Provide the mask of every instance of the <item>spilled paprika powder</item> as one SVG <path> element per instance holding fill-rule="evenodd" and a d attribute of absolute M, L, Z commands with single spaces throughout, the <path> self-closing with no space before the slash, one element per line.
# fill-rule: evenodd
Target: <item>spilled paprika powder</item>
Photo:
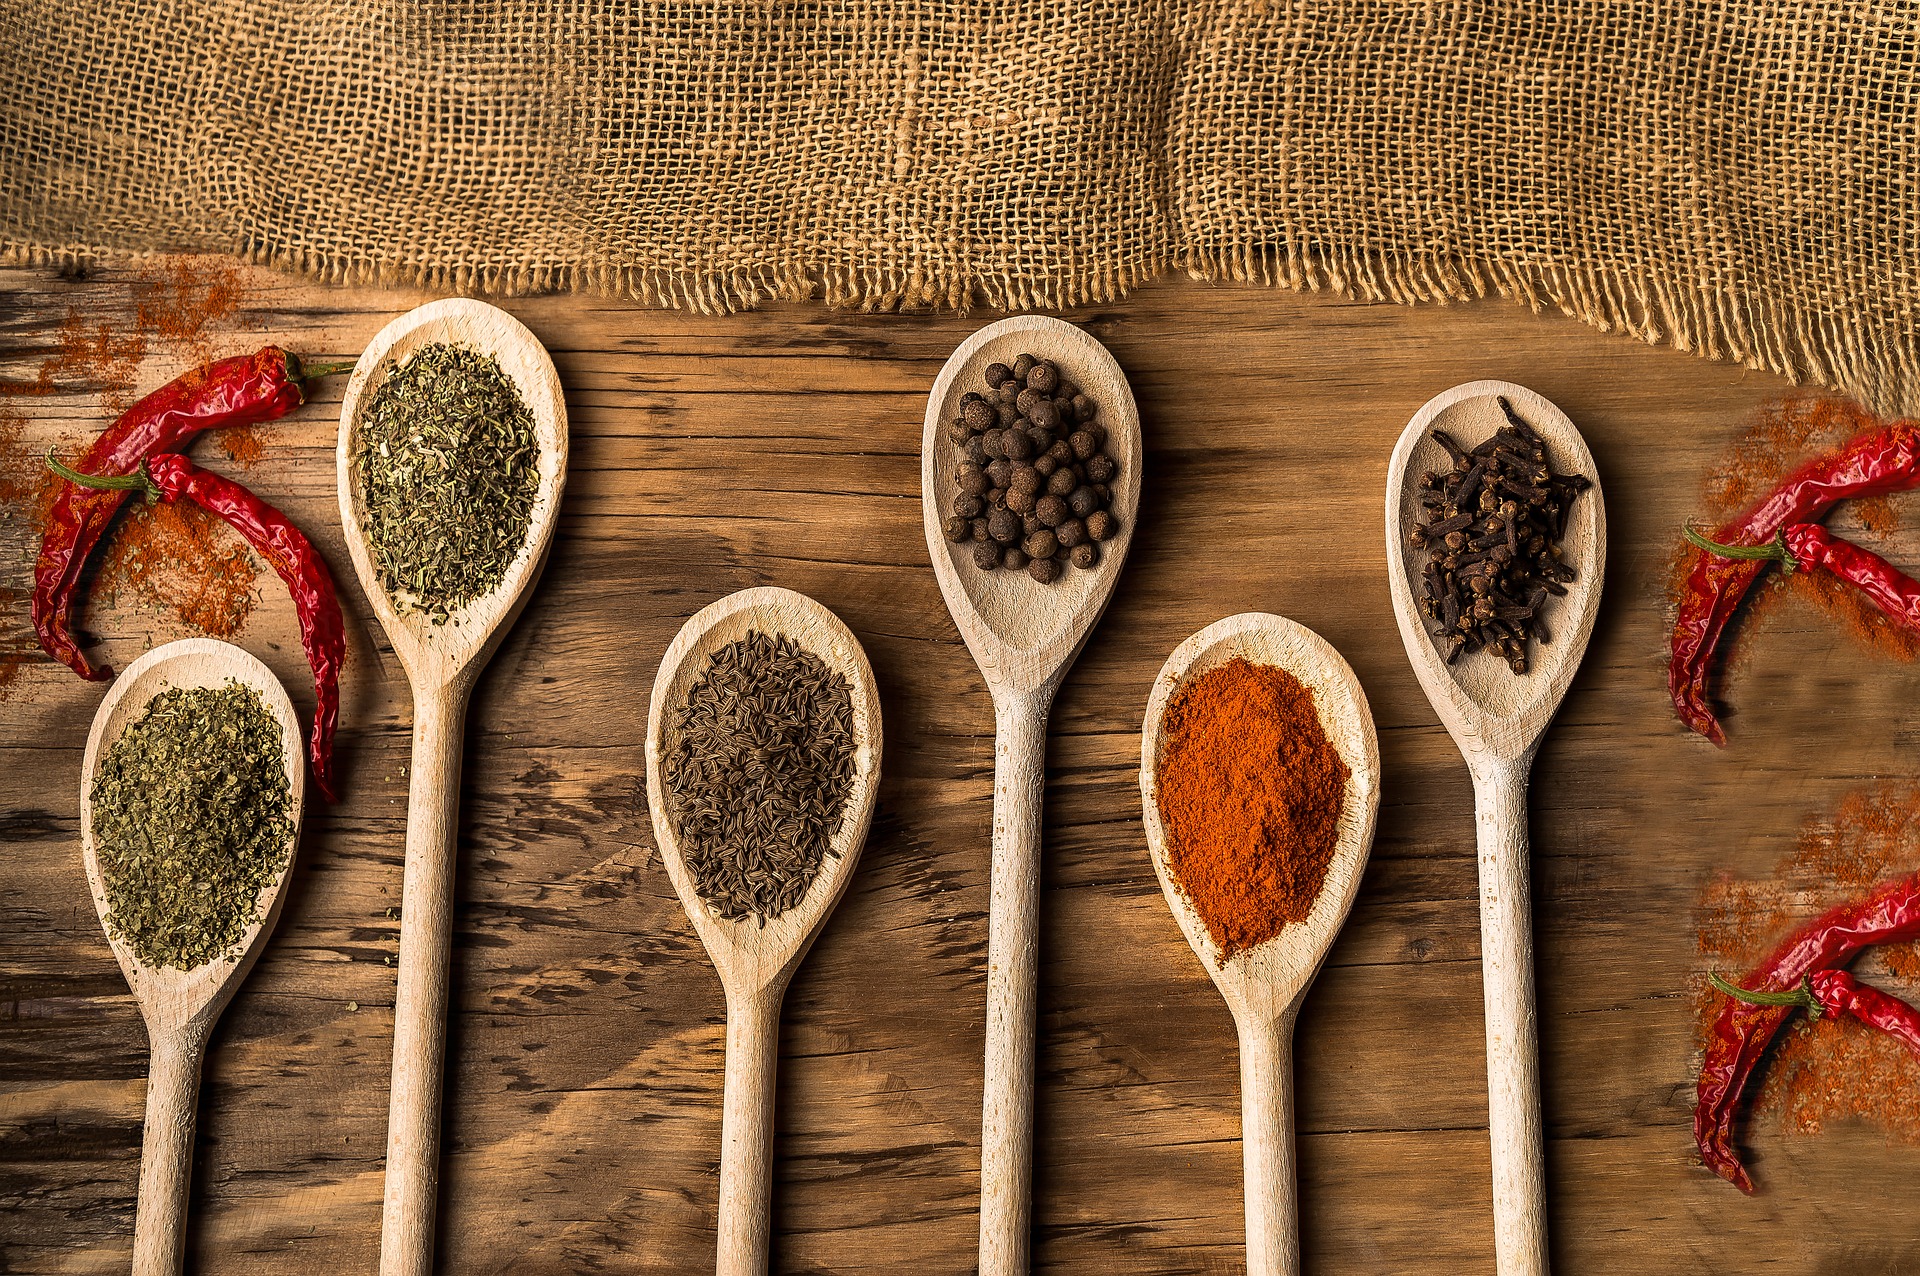
<path fill-rule="evenodd" d="M 1337 840 L 1349 769 L 1322 727 L 1311 690 L 1285 669 L 1236 658 L 1195 678 L 1173 696 L 1166 711 L 1157 778 L 1159 813 L 1167 834 L 1167 861 L 1206 926 L 1222 961 L 1273 938 L 1289 923 L 1306 921 L 1321 893 Z"/>

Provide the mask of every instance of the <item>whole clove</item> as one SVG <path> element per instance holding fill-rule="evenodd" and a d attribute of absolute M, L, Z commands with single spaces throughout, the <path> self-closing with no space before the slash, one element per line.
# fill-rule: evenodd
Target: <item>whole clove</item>
<path fill-rule="evenodd" d="M 1575 574 L 1558 550 L 1577 497 L 1592 486 L 1587 476 L 1553 473 L 1545 440 L 1502 397 L 1497 400 L 1507 422 L 1486 441 L 1469 450 L 1438 428 L 1431 435 L 1452 461 L 1450 468 L 1424 474 L 1416 500 L 1424 520 L 1409 531 L 1410 546 L 1430 554 L 1420 577 L 1422 609 L 1450 665 L 1462 654 L 1485 650 L 1503 658 L 1515 675 L 1528 673 L 1528 642 L 1551 642 L 1541 612 L 1549 598 L 1564 595 Z"/>

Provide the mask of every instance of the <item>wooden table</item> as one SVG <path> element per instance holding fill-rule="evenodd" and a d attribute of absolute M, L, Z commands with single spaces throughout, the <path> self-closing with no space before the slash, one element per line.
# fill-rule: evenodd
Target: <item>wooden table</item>
<path fill-rule="evenodd" d="M 1763 1194 L 1749 1200 L 1696 1165 L 1692 1145 L 1694 904 L 1711 873 L 1764 876 L 1812 814 L 1866 777 L 1915 775 L 1917 668 L 1872 656 L 1802 605 L 1775 608 L 1730 687 L 1740 717 L 1727 751 L 1682 733 L 1664 703 L 1664 580 L 1679 521 L 1698 506 L 1700 477 L 1757 405 L 1790 391 L 1783 381 L 1497 304 L 1421 310 L 1168 281 L 1070 316 L 1108 343 L 1134 380 L 1149 456 L 1143 523 L 1116 597 L 1056 703 L 1049 754 L 1036 1217 L 1039 1265 L 1082 1272 L 1227 1272 L 1242 1263 L 1236 1078 L 1231 1020 L 1166 912 L 1143 845 L 1136 782 L 1141 712 L 1160 662 L 1185 635 L 1236 610 L 1272 610 L 1311 625 L 1349 657 L 1378 715 L 1385 781 L 1379 833 L 1359 903 L 1300 1019 L 1298 1128 L 1306 1259 L 1312 1272 L 1486 1271 L 1491 1237 L 1470 788 L 1463 765 L 1416 686 L 1393 625 L 1383 571 L 1382 482 L 1392 440 L 1427 396 L 1464 379 L 1509 377 L 1556 400 L 1586 432 L 1605 475 L 1612 537 L 1606 600 L 1591 652 L 1534 771 L 1534 883 L 1555 1257 L 1566 1272 L 1895 1272 L 1920 1246 L 1920 1149 L 1864 1125 L 1790 1138 L 1764 1120 L 1749 1129 Z M 574 454 L 563 525 L 541 589 L 481 682 L 468 728 L 440 1247 L 445 1271 L 698 1271 L 712 1257 L 723 1028 L 721 991 L 657 862 L 642 789 L 645 700 L 660 654 L 688 614 L 742 586 L 785 584 L 832 607 L 866 643 L 883 690 L 889 746 L 866 859 L 787 1000 L 778 1120 L 776 1266 L 791 1271 L 965 1272 L 975 1237 L 992 716 L 983 686 L 940 602 L 921 536 L 917 450 L 926 388 L 951 347 L 987 317 L 858 315 L 798 304 L 705 318 L 581 296 L 507 301 L 553 351 L 570 400 Z M 280 931 L 215 1035 L 203 1097 L 190 1264 L 205 1272 L 370 1271 L 376 1260 L 408 746 L 407 686 L 350 578 L 333 496 L 339 380 L 281 426 L 247 478 L 312 531 L 344 584 L 351 634 L 341 739 L 347 801 L 312 812 Z M 0 1271 L 116 1271 L 128 1262 L 146 1057 L 144 1033 L 91 910 L 77 846 L 77 771 L 99 689 L 40 662 L 0 705 L 0 982 Z M 423 293 L 328 288 L 245 271 L 240 312 L 207 330 L 217 354 L 275 340 L 299 352 L 349 356 Z M 0 376 L 30 379 L 68 316 L 130 331 L 138 271 L 0 273 Z M 269 574 L 242 643 L 269 661 L 305 710 L 312 693 L 282 590 Z M 98 428 L 99 386 L 63 383 L 53 395 L 11 398 L 33 447 Z M 181 631 L 163 616 L 126 607 L 89 613 L 116 664 Z M 19 517 L 0 523 L 5 586 L 23 588 L 32 529 Z M 155 341 L 135 377 L 141 391 L 180 369 L 189 346 Z M 1920 535 L 1892 549 L 1920 561 Z"/>

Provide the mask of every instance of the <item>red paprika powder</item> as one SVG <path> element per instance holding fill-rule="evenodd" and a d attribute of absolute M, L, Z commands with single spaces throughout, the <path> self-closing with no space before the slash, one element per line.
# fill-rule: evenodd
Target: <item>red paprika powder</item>
<path fill-rule="evenodd" d="M 1288 923 L 1305 921 L 1319 896 L 1336 846 L 1349 769 L 1322 727 L 1311 691 L 1286 670 L 1237 658 L 1194 679 L 1173 696 L 1166 711 L 1157 776 L 1157 799 L 1171 870 L 1206 925 L 1222 960 L 1275 937 Z"/>

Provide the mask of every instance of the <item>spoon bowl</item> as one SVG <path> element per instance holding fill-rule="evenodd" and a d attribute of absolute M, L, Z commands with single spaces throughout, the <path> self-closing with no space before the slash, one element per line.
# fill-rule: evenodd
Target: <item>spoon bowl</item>
<path fill-rule="evenodd" d="M 1430 400 L 1411 420 L 1391 455 L 1385 499 L 1388 575 L 1397 623 L 1419 683 L 1467 762 L 1475 787 L 1488 1071 L 1496 1262 L 1501 1276 L 1533 1276 L 1548 1271 L 1535 993 L 1533 979 L 1526 792 L 1531 761 L 1581 662 L 1597 616 L 1605 565 L 1605 509 L 1596 465 L 1580 433 L 1554 404 L 1524 387 L 1496 380 L 1457 385 Z M 1575 500 L 1561 546 L 1563 560 L 1576 572 L 1565 597 L 1551 598 L 1541 614 L 1553 641 L 1530 643 L 1530 672 L 1518 676 L 1490 652 L 1464 654 L 1448 666 L 1420 611 L 1415 592 L 1425 554 L 1410 547 L 1409 533 L 1418 516 L 1417 483 L 1426 471 L 1450 468 L 1451 460 L 1429 435 L 1438 426 L 1470 451 L 1505 423 L 1501 397 L 1545 440 L 1551 469 L 1588 476 L 1593 486 Z"/>
<path fill-rule="evenodd" d="M 1431 399 L 1410 421 L 1391 455 L 1387 485 L 1388 576 L 1397 622 L 1415 672 L 1447 729 L 1463 749 L 1516 760 L 1536 744 L 1578 669 L 1597 616 L 1605 563 L 1605 509 L 1594 459 L 1582 436 L 1560 409 L 1537 393 L 1509 382 L 1481 381 L 1457 386 Z M 1411 548 L 1408 536 L 1419 517 L 1418 482 L 1426 472 L 1451 468 L 1451 458 L 1431 436 L 1437 427 L 1471 450 L 1506 422 L 1497 400 L 1503 396 L 1543 439 L 1555 473 L 1579 473 L 1593 480 L 1594 486 L 1575 500 L 1561 546 L 1563 557 L 1577 572 L 1564 597 L 1550 598 L 1542 612 L 1553 641 L 1531 644 L 1529 674 L 1515 675 L 1490 651 L 1462 655 L 1450 667 L 1421 614 L 1417 599 L 1425 553 Z"/>
<path fill-rule="evenodd" d="M 566 476 L 569 444 L 565 403 L 551 358 L 530 331 L 505 312 L 476 300 L 455 298 L 431 302 L 388 323 L 360 356 L 344 396 L 336 459 L 339 505 L 347 545 L 364 594 L 411 683 L 414 716 L 381 1251 L 382 1276 L 428 1276 L 432 1266 L 437 1185 L 439 1124 L 463 724 L 468 697 L 483 667 L 530 596 L 555 534 Z M 357 453 L 362 416 L 369 398 L 389 371 L 424 345 L 440 342 L 469 347 L 493 356 L 531 412 L 539 454 L 537 491 L 525 539 L 496 588 L 434 623 L 424 611 L 400 612 L 386 593 L 368 545 Z"/>
<path fill-rule="evenodd" d="M 1029 1270 L 1032 1101 L 1037 980 L 1039 861 L 1046 718 L 1053 696 L 1112 594 L 1134 532 L 1144 461 L 1137 410 L 1123 371 L 1097 339 L 1073 325 L 1047 316 L 1014 316 L 983 328 L 960 345 L 945 364 L 930 393 L 922 439 L 923 528 L 943 598 L 993 697 L 996 719 L 994 811 L 987 973 L 987 1030 L 983 1108 L 979 1276 L 1022 1276 Z M 1068 567 L 1052 585 L 1041 585 L 1023 572 L 980 572 L 967 551 L 945 539 L 942 525 L 957 492 L 954 478 L 963 454 L 944 434 L 965 392 L 985 387 L 984 371 L 993 362 L 1011 363 L 1023 352 L 1051 361 L 1100 406 L 1098 419 L 1108 430 L 1106 450 L 1118 465 L 1109 505 L 1119 527 L 1091 571 Z"/>
<path fill-rule="evenodd" d="M 150 1069 L 132 1265 L 136 1276 L 169 1276 L 181 1269 L 201 1066 L 210 1030 L 254 964 L 280 914 L 291 875 L 303 807 L 305 756 L 297 715 L 281 683 L 259 660 L 237 647 L 213 639 L 191 638 L 156 647 L 131 664 L 110 687 L 93 720 L 83 759 L 80 803 L 83 859 L 90 890 L 109 943 L 146 1021 L 150 1042 Z M 252 689 L 281 727 L 282 762 L 288 780 L 293 837 L 281 873 L 256 896 L 258 917 L 243 933 L 234 954 L 189 970 L 148 966 L 107 923 L 110 906 L 98 859 L 92 797 L 96 771 L 108 750 L 164 689 L 224 687 L 231 680 Z"/>
<path fill-rule="evenodd" d="M 959 630 L 992 688 L 1028 692 L 1060 679 L 1104 610 L 1129 549 L 1138 512 L 1143 457 L 1138 413 L 1125 375 L 1106 348 L 1078 326 L 1046 316 L 1022 315 L 995 322 L 972 335 L 951 354 L 931 389 L 923 433 L 922 472 L 924 530 L 940 589 Z M 1119 464 L 1110 507 L 1119 527 L 1115 536 L 1101 545 L 1101 559 L 1091 571 L 1068 567 L 1052 585 L 1041 585 L 1020 571 L 983 572 L 974 566 L 967 546 L 948 542 L 941 527 L 956 492 L 955 473 L 965 457 L 942 432 L 966 392 L 983 390 L 985 368 L 996 361 L 1010 365 L 1021 352 L 1053 361 L 1101 408 L 1098 419 L 1108 430 L 1107 452 Z"/>
<path fill-rule="evenodd" d="M 1248 1271 L 1255 1274 L 1297 1272 L 1299 1263 L 1292 1139 L 1292 1030 L 1298 1007 L 1354 902 L 1372 843 L 1379 803 L 1380 767 L 1375 727 L 1363 689 L 1346 661 L 1319 636 L 1288 618 L 1249 612 L 1224 619 L 1189 637 L 1167 660 L 1153 686 L 1143 727 L 1140 780 L 1147 840 L 1154 868 L 1170 911 L 1234 1015 L 1240 1046 Z M 1320 892 L 1305 921 L 1287 924 L 1276 937 L 1224 958 L 1172 868 L 1158 802 L 1158 771 L 1166 711 L 1173 697 L 1191 681 L 1237 658 L 1286 670 L 1311 691 L 1320 725 L 1349 769 L 1334 851 Z"/>
<path fill-rule="evenodd" d="M 781 1001 L 789 981 L 849 883 L 869 829 L 880 776 L 882 748 L 881 706 L 871 668 L 859 641 L 835 615 L 807 596 L 781 588 L 752 588 L 735 593 L 704 608 L 687 621 L 666 652 L 656 678 L 649 708 L 646 753 L 648 798 L 653 830 L 669 878 L 717 971 L 727 998 L 728 1024 L 721 1155 L 717 1271 L 723 1276 L 759 1276 L 768 1267 L 774 1087 Z M 704 901 L 687 866 L 667 799 L 665 761 L 680 742 L 676 714 L 718 650 L 755 632 L 793 640 L 847 680 L 852 706 L 853 778 L 840 826 L 807 893 L 791 908 L 761 924 L 752 919 L 726 920 Z"/>

